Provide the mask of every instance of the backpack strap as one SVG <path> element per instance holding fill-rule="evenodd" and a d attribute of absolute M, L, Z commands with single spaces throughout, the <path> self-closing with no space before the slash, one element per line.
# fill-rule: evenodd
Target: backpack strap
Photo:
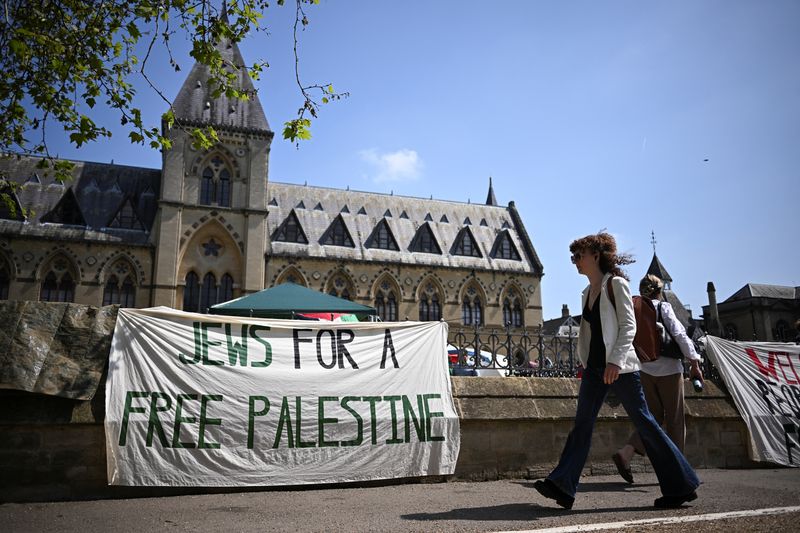
<path fill-rule="evenodd" d="M 614 293 L 612 285 L 612 282 L 613 276 L 608 279 L 607 284 L 607 294 L 610 301 L 615 310 L 616 310 L 616 305 Z"/>
<path fill-rule="evenodd" d="M 661 309 L 663 302 L 659 300 L 658 304 L 656 308 L 657 314 L 656 320 L 661 323 L 671 342 L 674 342 L 674 337 L 666 325 L 663 320 L 663 315 Z"/>

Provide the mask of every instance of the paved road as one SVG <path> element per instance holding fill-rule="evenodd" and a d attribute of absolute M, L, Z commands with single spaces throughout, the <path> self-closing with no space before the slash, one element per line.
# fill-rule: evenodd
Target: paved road
<path fill-rule="evenodd" d="M 0 505 L 0 530 L 13 532 L 204 531 L 246 532 L 265 531 L 331 532 L 342 531 L 398 532 L 427 531 L 455 532 L 516 531 L 563 527 L 563 531 L 576 531 L 593 524 L 676 518 L 693 521 L 673 524 L 635 522 L 628 531 L 678 532 L 735 531 L 800 531 L 800 469 L 762 469 L 756 470 L 703 470 L 699 472 L 704 484 L 698 491 L 700 499 L 676 511 L 655 510 L 651 504 L 659 494 L 654 474 L 637 474 L 637 483 L 629 486 L 616 476 L 584 477 L 572 511 L 561 510 L 537 494 L 529 480 L 510 480 L 471 483 L 461 482 L 395 485 L 366 488 L 344 488 L 266 491 L 134 499 Z M 781 507 L 781 513 L 764 516 L 727 517 L 710 514 Z M 604 530 L 619 530 L 622 526 L 615 523 Z"/>

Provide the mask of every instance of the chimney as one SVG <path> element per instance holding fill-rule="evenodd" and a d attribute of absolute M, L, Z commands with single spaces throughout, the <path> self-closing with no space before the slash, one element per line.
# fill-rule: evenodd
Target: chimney
<path fill-rule="evenodd" d="M 709 333 L 718 336 L 721 334 L 721 327 L 719 318 L 715 287 L 712 281 L 707 283 L 707 290 L 709 302 L 710 322 L 706 326 Z"/>
<path fill-rule="evenodd" d="M 567 318 L 570 316 L 570 312 L 567 304 L 563 304 L 562 307 L 562 313 L 561 317 L 563 318 Z"/>

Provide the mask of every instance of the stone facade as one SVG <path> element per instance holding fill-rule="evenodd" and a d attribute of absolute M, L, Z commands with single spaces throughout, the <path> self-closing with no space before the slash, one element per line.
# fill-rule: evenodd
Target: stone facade
<path fill-rule="evenodd" d="M 273 135 L 257 95 L 245 102 L 210 96 L 206 67 L 194 65 L 173 104 L 176 125 L 164 131 L 173 144 L 164 152 L 161 170 L 75 161 L 72 181 L 60 185 L 39 168 L 34 157 L 0 156 L 0 173 L 16 185 L 10 196 L 19 210 L 0 205 L 0 299 L 63 301 L 99 306 L 109 304 L 137 307 L 162 306 L 203 312 L 212 305 L 289 280 L 378 308 L 383 320 L 438 320 L 494 327 L 539 327 L 542 321 L 540 286 L 543 268 L 514 203 L 498 207 L 491 181 L 485 205 L 285 184 L 269 180 L 269 155 Z M 191 129 L 211 125 L 217 131 L 220 142 L 209 150 L 197 150 L 192 143 Z M 220 43 L 220 53 L 233 64 L 245 64 L 236 44 Z M 239 82 L 243 90 L 255 94 L 250 78 L 241 70 Z"/>

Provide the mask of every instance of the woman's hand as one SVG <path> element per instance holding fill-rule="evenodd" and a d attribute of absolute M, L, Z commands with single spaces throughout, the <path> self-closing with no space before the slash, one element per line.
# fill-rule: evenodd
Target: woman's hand
<path fill-rule="evenodd" d="M 618 379 L 619 375 L 620 367 L 609 362 L 606 366 L 603 377 L 603 382 L 608 385 L 612 384 Z"/>
<path fill-rule="evenodd" d="M 690 366 L 689 373 L 691 378 L 696 378 L 700 379 L 700 381 L 704 383 L 704 377 L 701 369 L 699 360 L 690 360 Z"/>

